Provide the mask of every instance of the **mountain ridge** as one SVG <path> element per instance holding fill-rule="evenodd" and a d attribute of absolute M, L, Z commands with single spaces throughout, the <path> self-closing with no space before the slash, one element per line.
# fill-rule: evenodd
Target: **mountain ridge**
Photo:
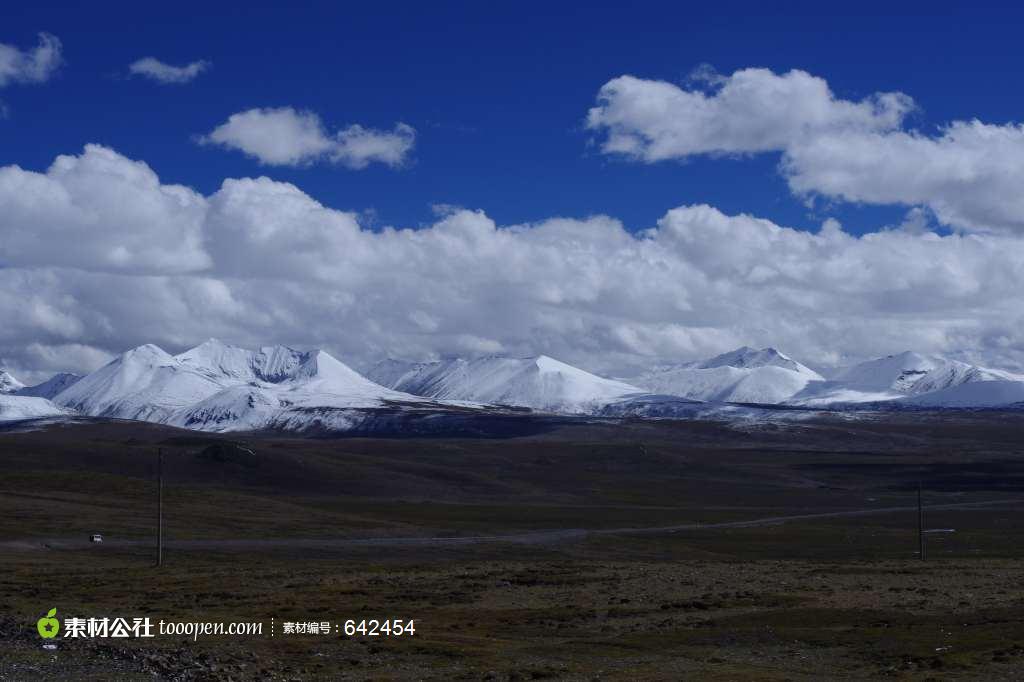
<path fill-rule="evenodd" d="M 964 384 L 997 381 L 1022 382 L 1024 376 L 1005 371 L 982 367 L 936 355 L 926 355 L 910 351 L 898 353 L 860 363 L 840 370 L 827 381 L 808 386 L 789 401 L 795 404 L 811 406 L 842 402 L 869 402 L 901 399 L 906 396 L 917 396 L 953 388 Z"/>
<path fill-rule="evenodd" d="M 203 430 L 262 429 L 285 412 L 311 406 L 327 409 L 362 409 L 378 407 L 386 400 L 419 400 L 374 384 L 322 350 L 299 351 L 283 346 L 264 347 L 254 351 L 209 340 L 174 357 L 150 343 L 128 351 L 55 396 L 54 401 L 57 405 L 91 416 L 139 419 Z"/>
<path fill-rule="evenodd" d="M 21 396 L 38 397 L 51 399 L 61 392 L 81 379 L 82 375 L 64 372 L 53 375 L 50 379 L 41 383 L 18 390 L 17 395 Z"/>
<path fill-rule="evenodd" d="M 821 375 L 771 347 L 759 349 L 744 346 L 706 360 L 656 367 L 630 381 L 654 393 L 679 396 L 690 399 L 707 401 L 753 403 L 782 403 L 803 389 L 811 382 L 825 380 Z"/>
<path fill-rule="evenodd" d="M 367 372 L 371 378 L 388 382 L 392 388 L 430 398 L 523 407 L 552 412 L 582 413 L 594 411 L 602 404 L 625 395 L 643 393 L 642 389 L 618 380 L 601 377 L 545 355 L 523 358 L 508 358 L 489 356 L 468 360 L 459 358 L 423 363 L 410 363 L 403 369 L 401 361 L 386 359 Z"/>
<path fill-rule="evenodd" d="M 946 358 L 906 351 L 839 369 L 826 378 L 777 349 L 743 347 L 703 360 L 656 367 L 632 380 L 606 378 L 545 355 L 515 358 L 496 356 L 417 362 L 386 359 L 375 364 L 365 377 L 322 349 L 299 350 L 285 346 L 263 346 L 252 351 L 211 339 L 174 356 L 150 343 L 128 350 L 85 377 L 62 373 L 36 386 L 3 393 L 0 420 L 66 415 L 141 420 L 198 430 L 221 431 L 273 429 L 330 432 L 357 429 L 363 422 L 402 410 L 457 412 L 468 418 L 508 406 L 542 413 L 616 417 L 745 419 L 788 410 L 828 409 L 857 410 L 885 404 L 893 409 L 958 408 L 1016 406 L 1024 401 L 1024 376 Z"/>

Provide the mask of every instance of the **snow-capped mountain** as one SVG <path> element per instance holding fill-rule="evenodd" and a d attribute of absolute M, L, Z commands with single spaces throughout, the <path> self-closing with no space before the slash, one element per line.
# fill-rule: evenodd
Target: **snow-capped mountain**
<path fill-rule="evenodd" d="M 366 371 L 366 377 L 376 383 L 386 387 L 411 392 L 399 386 L 416 386 L 422 382 L 421 376 L 424 376 L 444 364 L 452 362 L 460 362 L 460 360 L 454 359 L 432 362 L 413 362 L 390 358 L 386 358 L 376 363 Z"/>
<path fill-rule="evenodd" d="M 0 369 L 0 394 L 7 394 L 14 393 L 24 388 L 24 385 L 8 372 L 6 370 Z"/>
<path fill-rule="evenodd" d="M 211 340 L 175 356 L 149 344 L 132 349 L 85 377 L 63 374 L 27 389 L 7 373 L 0 374 L 5 393 L 0 394 L 0 420 L 75 415 L 149 421 L 192 429 L 218 431 L 272 429 L 296 431 L 340 431 L 361 429 L 373 432 L 383 424 L 406 424 L 419 419 L 417 428 L 436 429 L 437 416 L 466 421 L 504 405 L 556 413 L 612 417 L 733 418 L 751 414 L 733 403 L 757 403 L 761 412 L 798 407 L 852 409 L 885 401 L 893 409 L 914 409 L 1024 406 L 1024 376 L 939 357 L 906 352 L 839 370 L 828 379 L 775 349 L 740 348 L 707 360 L 657 368 L 629 382 L 601 377 L 543 355 L 529 358 L 488 357 L 420 363 L 387 360 L 377 364 L 366 378 L 322 350 L 302 351 L 278 345 L 249 350 Z"/>
<path fill-rule="evenodd" d="M 774 404 L 783 402 L 804 389 L 809 383 L 824 381 L 821 375 L 773 348 L 755 349 L 748 347 L 742 347 L 707 360 L 655 368 L 631 381 L 654 394 L 679 396 L 693 400 Z"/>
<path fill-rule="evenodd" d="M 353 411 L 382 407 L 385 403 L 423 403 L 422 398 L 391 390 L 370 381 L 324 351 L 318 350 L 303 352 L 283 347 L 262 348 L 258 351 L 247 351 L 211 341 L 176 357 L 188 368 L 212 377 L 227 385 L 221 390 L 173 416 L 169 423 L 186 427 L 219 430 L 255 429 L 268 427 L 301 430 L 300 426 L 315 423 L 321 427 L 341 428 L 359 420 Z"/>
<path fill-rule="evenodd" d="M 23 396 L 39 397 L 51 399 L 81 379 L 81 375 L 70 373 L 58 373 L 46 381 L 36 385 L 18 390 L 17 394 Z"/>
<path fill-rule="evenodd" d="M 107 365 L 88 375 L 56 396 L 54 403 L 87 415 L 150 421 L 205 430 L 230 430 L 264 428 L 282 419 L 295 426 L 301 422 L 303 413 L 322 423 L 331 411 L 381 407 L 386 402 L 422 402 L 421 398 L 396 392 L 373 383 L 322 350 L 300 351 L 284 347 L 268 347 L 252 351 L 211 340 L 175 357 L 155 346 L 144 345 L 123 354 Z"/>
<path fill-rule="evenodd" d="M 6 394 L 0 394 L 0 422 L 50 417 L 65 416 L 69 413 L 44 398 Z"/>
<path fill-rule="evenodd" d="M 859 364 L 836 374 L 833 379 L 848 386 L 869 391 L 891 391 L 902 394 L 920 394 L 950 388 L 961 384 L 980 381 L 1013 380 L 1018 377 L 999 370 L 992 370 L 937 356 L 926 356 L 910 351 Z"/>
<path fill-rule="evenodd" d="M 37 387 L 28 388 L 6 371 L 0 369 L 0 422 L 15 421 L 48 417 L 66 416 L 68 412 L 54 404 L 47 398 L 51 396 L 37 394 L 32 391 Z"/>
<path fill-rule="evenodd" d="M 1013 384 L 1024 381 L 1024 376 L 931 355 L 906 352 L 866 362 L 834 372 L 828 380 L 813 370 L 772 348 L 758 350 L 744 347 L 707 360 L 657 368 L 630 381 L 654 394 L 677 396 L 701 401 L 790 405 L 809 407 L 837 406 L 898 400 L 900 405 L 941 406 L 945 400 L 951 406 L 991 406 L 1013 403 L 1016 389 Z M 969 384 L 980 384 L 974 388 L 957 391 L 952 389 Z M 916 396 L 929 396 L 917 401 Z"/>
<path fill-rule="evenodd" d="M 152 344 L 147 344 L 128 351 L 55 396 L 54 402 L 87 415 L 161 422 L 166 422 L 176 413 L 215 394 L 227 386 L 205 373 L 184 365 L 182 361 Z"/>
<path fill-rule="evenodd" d="M 972 408 L 1016 406 L 1024 406 L 1024 381 L 980 380 L 960 384 L 928 393 L 913 395 L 899 399 L 900 403 L 921 407 Z"/>
<path fill-rule="evenodd" d="M 865 362 L 839 371 L 828 381 L 809 385 L 789 401 L 795 404 L 814 405 L 895 400 L 910 396 L 921 396 L 945 391 L 965 384 L 1024 381 L 1024 377 L 1009 372 L 981 367 L 935 355 L 924 355 L 910 351 Z M 943 394 L 959 400 L 971 395 L 979 398 L 990 386 L 964 392 Z"/>
<path fill-rule="evenodd" d="M 310 359 L 310 352 L 299 351 L 283 346 L 264 347 L 253 351 L 225 344 L 215 339 L 210 339 L 202 344 L 176 356 L 181 363 L 202 373 L 218 379 L 235 379 L 243 381 L 260 381 L 268 383 L 277 383 L 294 378 L 302 365 Z"/>
<path fill-rule="evenodd" d="M 815 372 L 775 349 L 770 347 L 758 350 L 747 346 L 743 346 L 735 350 L 721 354 L 710 359 L 694 363 L 695 367 L 705 369 L 725 366 L 743 369 L 747 368 L 754 369 L 771 366 L 778 367 L 811 376 L 819 376 Z"/>
<path fill-rule="evenodd" d="M 570 413 L 589 413 L 622 396 L 643 393 L 642 389 L 627 383 L 601 377 L 546 356 L 527 358 L 485 357 L 471 360 L 455 359 L 424 363 L 404 363 L 394 360 L 387 360 L 377 364 L 368 374 L 371 379 L 397 390 L 437 399 L 525 407 L 543 411 Z"/>
<path fill-rule="evenodd" d="M 294 398 L 305 393 L 343 398 L 353 403 L 371 405 L 382 399 L 400 400 L 411 396 L 395 392 L 371 381 L 322 350 L 300 351 L 282 346 L 264 347 L 254 351 L 227 345 L 212 339 L 173 358 L 184 368 L 225 386 L 244 385 L 250 387 L 276 387 L 284 394 L 292 394 Z"/>

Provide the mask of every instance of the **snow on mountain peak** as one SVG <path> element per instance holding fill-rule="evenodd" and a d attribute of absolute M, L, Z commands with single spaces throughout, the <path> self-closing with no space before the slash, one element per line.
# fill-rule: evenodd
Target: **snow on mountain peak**
<path fill-rule="evenodd" d="M 300 351 L 283 346 L 267 346 L 254 351 L 233 346 L 212 339 L 177 356 L 172 356 L 150 344 L 126 352 L 110 363 L 63 390 L 54 399 L 56 403 L 90 415 L 151 421 L 205 430 L 230 430 L 264 428 L 279 419 L 297 427 L 304 421 L 304 410 L 315 409 L 321 412 L 382 407 L 385 401 L 417 402 L 423 400 L 376 385 L 322 350 Z"/>
<path fill-rule="evenodd" d="M 216 381 L 185 366 L 180 360 L 150 343 L 128 351 L 60 392 L 54 399 L 57 404 L 75 409 L 92 416 L 108 416 L 128 419 L 163 420 L 176 410 L 203 399 L 222 388 Z"/>
<path fill-rule="evenodd" d="M 323 350 L 297 351 L 280 345 L 253 351 L 228 347 L 230 361 L 215 365 L 224 371 L 220 380 L 227 384 L 225 388 L 173 416 L 168 422 L 187 427 L 218 431 L 267 428 L 281 425 L 298 431 L 322 423 L 355 423 L 352 410 L 380 408 L 387 402 L 424 402 L 422 398 L 395 391 L 372 382 Z M 195 354 L 182 363 L 209 372 L 211 367 L 197 366 Z"/>
<path fill-rule="evenodd" d="M 653 414 L 662 414 L 668 401 L 677 410 L 682 397 L 690 401 L 803 405 L 811 406 L 891 400 L 910 406 L 1005 405 L 1024 397 L 1024 377 L 937 356 L 906 351 L 840 370 L 830 381 L 776 349 L 745 346 L 706 360 L 658 368 L 628 382 L 601 377 L 546 355 L 521 358 L 495 356 L 414 363 L 386 359 L 373 367 L 366 378 L 323 350 L 298 350 L 284 346 L 266 346 L 252 351 L 211 339 L 174 357 L 151 343 L 129 350 L 82 379 L 65 373 L 28 389 L 7 373 L 0 371 L 0 419 L 79 412 L 87 415 L 151 421 L 194 429 L 221 431 L 270 428 L 302 430 L 352 428 L 366 418 L 367 410 L 402 409 L 412 403 L 435 408 L 438 402 L 508 405 L 569 414 L 599 414 L 610 405 L 639 400 L 648 402 Z"/>
<path fill-rule="evenodd" d="M 843 370 L 836 374 L 833 379 L 855 389 L 867 391 L 889 391 L 899 394 L 916 394 L 949 388 L 964 383 L 985 380 L 1013 379 L 1013 375 L 997 370 L 990 370 L 939 356 L 928 356 L 911 351 L 904 352 L 865 362 Z"/>
<path fill-rule="evenodd" d="M 19 390 L 18 395 L 51 399 L 81 379 L 80 375 L 69 373 L 58 373 L 49 379 L 39 384 Z"/>
<path fill-rule="evenodd" d="M 792 359 L 788 356 L 771 347 L 756 349 L 744 346 L 735 350 L 721 354 L 710 359 L 697 363 L 694 368 L 705 369 L 727 366 L 741 369 L 774 366 L 793 371 L 817 379 L 821 378 L 817 373 Z"/>
<path fill-rule="evenodd" d="M 594 378 L 601 379 L 595 375 L 581 369 L 555 359 L 545 355 L 540 355 L 531 359 L 541 373 L 563 373 L 579 377 Z"/>
<path fill-rule="evenodd" d="M 809 383 L 823 380 L 820 375 L 773 348 L 756 349 L 745 346 L 703 361 L 657 367 L 632 381 L 656 394 L 679 396 L 693 400 L 756 403 L 779 403 L 802 391 Z"/>
<path fill-rule="evenodd" d="M 312 382 L 321 387 L 348 390 L 383 396 L 392 392 L 390 390 L 368 379 L 322 349 L 308 352 L 291 377 L 291 382 Z"/>
<path fill-rule="evenodd" d="M 120 359 L 124 362 L 148 363 L 159 364 L 169 364 L 173 362 L 173 357 L 157 346 L 153 344 L 144 344 L 124 352 Z"/>
<path fill-rule="evenodd" d="M 370 378 L 398 390 L 432 398 L 527 407 L 539 410 L 576 413 L 584 412 L 625 395 L 641 393 L 641 389 L 623 382 L 601 377 L 545 355 L 526 358 L 513 358 L 490 356 L 471 360 L 453 359 L 424 363 L 404 363 L 392 360 L 379 363 L 370 371 Z"/>
<path fill-rule="evenodd" d="M 830 381 L 808 386 L 807 390 L 794 397 L 794 404 L 817 405 L 841 402 L 868 402 L 900 399 L 906 396 L 919 396 L 935 393 L 934 401 L 942 401 L 947 390 L 974 383 L 984 383 L 988 385 L 949 393 L 948 400 L 955 401 L 980 395 L 990 388 L 1001 390 L 995 382 L 1021 382 L 1024 377 L 1000 370 L 989 369 L 935 355 L 924 355 L 910 350 L 861 363 L 837 372 Z M 920 404 L 931 404 L 926 400 Z"/>
<path fill-rule="evenodd" d="M 898 400 L 903 403 L 924 407 L 964 408 L 995 407 L 1015 405 L 1024 406 L 1024 382 L 1016 380 L 977 380 L 921 394 L 908 396 Z"/>
<path fill-rule="evenodd" d="M 182 363 L 215 377 L 275 383 L 292 379 L 299 368 L 309 357 L 309 352 L 298 351 L 285 346 L 267 346 L 254 351 L 227 344 L 212 338 L 197 346 L 176 356 Z"/>

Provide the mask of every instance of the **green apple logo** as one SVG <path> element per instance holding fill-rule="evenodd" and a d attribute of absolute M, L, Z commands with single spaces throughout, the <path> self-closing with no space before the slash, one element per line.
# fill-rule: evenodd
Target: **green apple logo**
<path fill-rule="evenodd" d="M 41 637 L 45 639 L 50 639 L 57 636 L 60 626 L 59 621 L 54 617 L 57 610 L 54 608 L 48 612 L 46 617 L 39 619 L 37 623 L 37 629 Z"/>

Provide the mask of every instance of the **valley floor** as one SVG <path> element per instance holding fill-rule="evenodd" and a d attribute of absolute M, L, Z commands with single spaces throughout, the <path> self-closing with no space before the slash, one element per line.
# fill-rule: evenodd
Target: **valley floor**
<path fill-rule="evenodd" d="M 302 440 L 254 435 L 224 438 L 141 424 L 94 423 L 0 436 L 0 679 L 535 679 L 998 679 L 1024 677 L 1024 456 L 1019 415 L 949 413 L 861 422 L 822 419 L 790 425 L 737 428 L 702 422 L 636 422 L 566 426 L 516 439 Z M 154 620 L 275 623 L 276 636 L 156 637 L 152 639 L 54 640 L 58 648 L 44 650 L 34 622 L 55 606 L 63 616 L 151 616 Z M 414 618 L 416 635 L 400 637 L 283 634 L 283 622 Z M 165 564 L 153 567 L 155 449 L 165 453 Z M 917 481 L 925 487 L 926 527 L 928 542 L 928 561 L 917 558 Z M 92 532 L 103 532 L 104 544 L 86 542 Z"/>

